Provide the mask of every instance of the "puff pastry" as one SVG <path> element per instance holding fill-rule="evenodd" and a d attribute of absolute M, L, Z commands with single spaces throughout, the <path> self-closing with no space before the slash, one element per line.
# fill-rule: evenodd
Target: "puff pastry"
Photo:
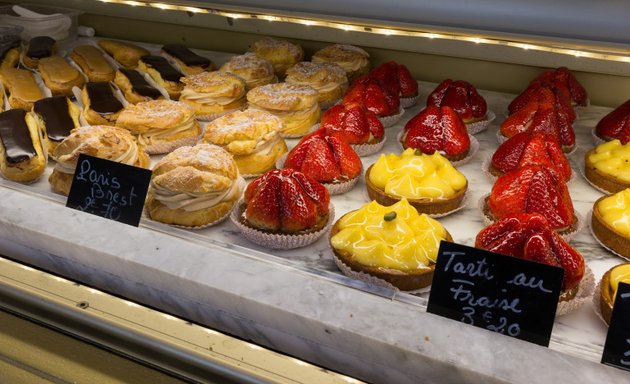
<path fill-rule="evenodd" d="M 126 130 L 110 126 L 97 126 L 80 127 L 73 130 L 70 135 L 57 146 L 52 156 L 57 162 L 49 178 L 49 182 L 53 191 L 64 195 L 68 195 L 77 163 L 80 154 L 84 154 L 142 168 L 148 168 L 150 160 L 147 154 L 139 147 L 131 134 Z"/>
<path fill-rule="evenodd" d="M 211 120 L 219 114 L 238 109 L 242 107 L 246 101 L 246 86 L 244 80 L 234 74 L 218 71 L 213 72 L 204 72 L 194 75 L 184 77 L 182 81 L 185 85 L 179 100 L 190 105 L 195 109 L 195 113 L 199 119 L 207 120 Z"/>
<path fill-rule="evenodd" d="M 64 96 L 53 96 L 55 97 L 46 98 L 39 100 L 34 104 L 33 111 L 39 118 L 45 134 L 44 137 L 46 143 L 47 153 L 52 154 L 59 143 L 63 140 L 70 134 L 71 130 L 80 126 L 79 118 L 80 112 L 79 108 L 68 98 Z"/>
<path fill-rule="evenodd" d="M 261 174 L 275 167 L 276 162 L 287 150 L 286 144 L 279 134 L 283 124 L 280 119 L 270 113 L 260 110 L 248 109 L 243 111 L 235 111 L 212 121 L 207 127 L 203 138 L 204 142 L 215 144 L 220 146 L 232 154 L 241 174 L 246 175 L 254 175 Z"/>
<path fill-rule="evenodd" d="M 112 88 L 109 82 L 89 82 L 82 88 L 83 115 L 88 123 L 92 125 L 106 125 L 115 123 L 123 107 L 122 102 L 116 97 Z"/>
<path fill-rule="evenodd" d="M 317 98 L 319 93 L 310 86 L 285 83 L 279 83 L 275 84 L 270 84 L 253 89 L 247 93 L 247 99 L 249 103 L 249 108 L 263 110 L 272 113 L 281 119 L 283 124 L 281 134 L 286 137 L 297 137 L 305 135 L 309 130 L 319 119 L 321 112 Z"/>
<path fill-rule="evenodd" d="M 68 63 L 63 57 L 57 56 L 52 56 L 50 57 L 39 59 L 38 68 L 39 72 L 45 84 L 51 91 L 53 95 L 57 95 L 72 96 L 72 87 L 82 88 L 86 81 L 80 71 Z"/>
<path fill-rule="evenodd" d="M 335 44 L 326 47 L 316 52 L 312 57 L 311 61 L 317 63 L 335 63 L 342 67 L 346 72 L 347 77 L 350 83 L 369 72 L 370 66 L 370 55 L 364 50 L 355 46 L 344 44 Z"/>
<path fill-rule="evenodd" d="M 276 39 L 268 37 L 265 37 L 252 44 L 251 51 L 257 55 L 271 62 L 274 68 L 276 75 L 281 78 L 285 77 L 286 70 L 297 63 L 303 60 L 304 56 L 303 49 L 298 45 L 282 39 Z"/>
<path fill-rule="evenodd" d="M 210 60 L 195 53 L 182 44 L 167 44 L 162 47 L 162 54 L 175 61 L 184 74 L 188 75 L 197 74 L 206 71 L 211 71 L 215 69 L 214 63 Z"/>
<path fill-rule="evenodd" d="M 322 63 L 300 62 L 287 70 L 286 82 L 293 84 L 310 86 L 318 91 L 318 100 L 320 104 L 328 106 L 342 98 L 348 88 L 348 82 L 345 70 L 338 65 L 333 63 Z"/>
<path fill-rule="evenodd" d="M 91 45 L 83 45 L 74 48 L 72 52 L 71 57 L 81 68 L 91 82 L 102 82 L 114 80 L 115 69 L 112 66 L 107 60 L 101 50 L 95 46 Z"/>
<path fill-rule="evenodd" d="M 195 119 L 194 109 L 185 103 L 169 100 L 153 100 L 128 106 L 119 116 L 116 125 L 129 131 L 135 136 L 140 144 L 144 146 L 147 152 L 151 154 L 167 153 L 180 146 L 195 144 L 202 132 L 200 125 Z"/>
<path fill-rule="evenodd" d="M 19 109 L 12 109 L 7 111 L 0 113 L 0 173 L 8 179 L 19 182 L 32 182 L 36 180 L 44 173 L 47 163 L 47 158 L 42 139 L 41 129 L 39 122 L 32 113 Z"/>
<path fill-rule="evenodd" d="M 0 71 L 0 79 L 3 83 L 8 96 L 9 105 L 13 108 L 23 109 L 29 111 L 31 110 L 34 102 L 45 97 L 44 93 L 38 84 L 34 75 L 31 71 L 23 69 L 9 68 Z"/>
<path fill-rule="evenodd" d="M 271 63 L 267 60 L 258 56 L 251 52 L 244 53 L 246 54 L 233 56 L 219 69 L 220 71 L 232 73 L 240 77 L 245 80 L 247 90 L 250 90 L 256 87 L 272 83 L 276 83 L 278 79 L 274 72 L 274 69 Z"/>
<path fill-rule="evenodd" d="M 237 166 L 229 153 L 217 146 L 210 144 L 199 144 L 193 147 L 187 146 L 179 148 L 167 155 L 155 165 L 149 190 L 146 205 L 150 217 L 154 220 L 170 224 L 191 227 L 205 226 L 226 217 L 242 194 L 243 184 L 240 180 Z"/>
<path fill-rule="evenodd" d="M 132 69 L 136 68 L 141 57 L 150 54 L 150 52 L 144 48 L 138 46 L 130 43 L 120 41 L 108 40 L 99 40 L 98 44 L 103 50 L 109 54 L 119 63 L 128 69 Z"/>

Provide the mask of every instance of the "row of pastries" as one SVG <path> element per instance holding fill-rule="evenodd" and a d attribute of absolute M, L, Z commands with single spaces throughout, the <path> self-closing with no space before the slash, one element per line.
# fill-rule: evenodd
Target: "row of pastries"
<path fill-rule="evenodd" d="M 164 46 L 158 56 L 130 43 L 105 40 L 73 48 L 69 61 L 53 54 L 30 62 L 28 50 L 20 55 L 22 63 L 37 71 L 47 86 L 52 82 L 48 68 L 61 68 L 61 63 L 46 64 L 49 59 L 77 65 L 84 80 L 80 97 L 83 111 L 64 95 L 34 102 L 31 108 L 10 103 L 20 88 L 12 76 L 0 76 L 9 96 L 9 104 L 13 109 L 0 115 L 0 134 L 23 144 L 28 135 L 34 146 L 3 147 L 2 175 L 25 183 L 38 178 L 31 169 L 46 166 L 47 153 L 56 163 L 49 180 L 54 190 L 67 195 L 79 152 L 147 168 L 149 154 L 166 154 L 153 167 L 153 176 L 146 206 L 151 219 L 187 227 L 203 227 L 217 223 L 232 213 L 233 221 L 250 240 L 271 248 L 305 246 L 332 228 L 330 241 L 338 267 L 350 276 L 375 275 L 400 289 L 413 290 L 430 284 L 440 239 L 453 239 L 434 217 L 459 211 L 469 183 L 456 166 L 472 158 L 478 144 L 474 136 L 495 118 L 473 85 L 461 80 L 444 80 L 429 96 L 426 107 L 409 121 L 398 137 L 403 154 L 384 154 L 366 171 L 359 157 L 379 152 L 384 143 L 384 128 L 393 125 L 418 98 L 417 84 L 405 67 L 389 61 L 369 70 L 369 55 L 360 48 L 338 44 L 320 50 L 307 62 L 301 47 L 284 40 L 265 38 L 253 43 L 251 52 L 235 56 L 214 72 L 215 64 L 180 45 Z M 556 194 L 563 205 L 549 207 L 539 204 L 540 210 L 555 213 L 555 218 L 540 218 L 541 212 L 516 212 L 537 215 L 526 219 L 508 211 L 517 199 L 498 190 L 490 195 L 484 213 L 497 225 L 517 220 L 510 232 L 544 235 L 555 250 L 574 261 L 580 259 L 555 232 L 576 229 L 569 196 L 557 188 L 573 174 L 563 153 L 573 150 L 576 139 L 571 127 L 574 106 L 586 104 L 585 92 L 565 92 L 555 78 L 563 75 L 569 82 L 568 90 L 576 89 L 575 79 L 562 69 L 543 73 L 510 106 L 511 115 L 501 125 L 502 144 L 488 168 L 490 174 L 503 179 L 497 185 L 516 183 L 529 186 L 533 180 Z M 329 195 L 352 189 L 365 170 L 366 189 L 372 202 L 336 221 Z M 550 171 L 514 160 L 513 152 L 527 148 L 546 152 Z M 504 252 L 524 246 L 499 243 L 488 235 L 492 228 L 479 233 L 477 246 Z M 73 132 L 65 136 L 54 130 L 46 117 L 46 109 L 72 123 Z M 283 138 L 303 137 L 290 152 Z M 23 120 L 22 136 L 6 132 Z M 580 279 L 572 272 L 564 280 L 573 288 Z M 94 126 L 80 128 L 82 118 Z M 538 122 L 555 122 L 536 130 Z M 247 185 L 242 176 L 257 177 Z M 548 229 L 550 219 L 560 223 Z M 110 65 L 110 75 L 100 77 Z M 321 127 L 309 133 L 318 121 Z M 537 168 L 523 171 L 523 165 Z"/>

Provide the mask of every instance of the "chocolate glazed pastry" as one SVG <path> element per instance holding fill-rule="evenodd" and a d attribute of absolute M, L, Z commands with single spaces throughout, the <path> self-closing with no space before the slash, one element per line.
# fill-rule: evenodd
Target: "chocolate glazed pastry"
<path fill-rule="evenodd" d="M 210 70 L 214 67 L 212 62 L 207 58 L 198 55 L 182 44 L 167 44 L 162 47 L 162 51 L 174 58 L 178 63 L 182 69 L 187 75 L 199 73 L 205 70 Z"/>
<path fill-rule="evenodd" d="M 156 70 L 161 76 L 165 81 L 179 82 L 180 78 L 185 76 L 172 66 L 170 64 L 163 56 L 157 56 L 150 55 L 144 56 L 141 59 L 148 67 Z"/>
<path fill-rule="evenodd" d="M 95 111 L 101 114 L 108 114 L 115 113 L 121 110 L 123 107 L 122 103 L 114 96 L 113 91 L 109 83 L 110 82 L 101 82 L 93 83 L 91 82 L 86 85 L 88 94 L 90 101 L 90 108 Z"/>
<path fill-rule="evenodd" d="M 39 59 L 46 57 L 52 56 L 55 52 L 56 45 L 56 41 L 52 38 L 47 36 L 38 36 L 33 38 L 29 41 L 29 45 L 24 58 L 24 64 L 30 68 L 36 68 Z"/>
<path fill-rule="evenodd" d="M 137 94 L 141 96 L 147 97 L 151 99 L 156 99 L 162 96 L 161 92 L 157 89 L 149 84 L 143 76 L 138 71 L 134 70 L 130 70 L 123 68 L 119 68 L 119 70 L 128 80 L 131 85 L 132 91 Z M 127 92 L 125 92 L 125 96 L 127 96 Z"/>
<path fill-rule="evenodd" d="M 35 156 L 36 154 L 25 119 L 26 111 L 19 109 L 12 109 L 0 114 L 0 136 L 4 149 L 4 158 L 11 164 L 17 164 Z"/>
<path fill-rule="evenodd" d="M 78 120 L 79 112 L 78 108 L 66 96 L 55 96 L 37 101 L 34 105 L 33 110 L 40 118 L 43 122 L 46 134 L 46 142 L 48 153 L 52 153 L 58 144 L 66 138 L 70 133 L 70 131 L 80 125 Z"/>
<path fill-rule="evenodd" d="M 21 41 L 19 36 L 15 35 L 8 35 L 0 37 L 0 69 L 14 67 L 18 64 L 19 60 L 19 50 L 21 45 Z"/>

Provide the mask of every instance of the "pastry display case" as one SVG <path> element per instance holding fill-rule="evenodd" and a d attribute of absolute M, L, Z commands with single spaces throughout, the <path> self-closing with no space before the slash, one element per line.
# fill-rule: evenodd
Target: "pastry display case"
<path fill-rule="evenodd" d="M 123 309 L 136 302 L 203 327 L 209 327 L 367 382 L 560 382 L 628 381 L 629 373 L 599 363 L 607 330 L 589 293 L 579 297 L 581 307 L 556 318 L 549 347 L 543 347 L 426 313 L 429 289 L 404 292 L 371 280 L 345 276 L 336 265 L 327 233 L 307 246 L 281 251 L 250 242 L 230 219 L 208 228 L 190 229 L 155 222 L 145 213 L 137 228 L 65 207 L 66 197 L 52 192 L 47 179 L 54 167 L 49 164 L 42 178 L 26 185 L 0 178 L 0 252 L 14 261 L 3 261 L 19 282 L 20 270 L 32 266 L 125 300 L 123 305 L 98 302 L 123 319 L 138 315 Z M 517 2 L 508 11 L 489 0 L 460 7 L 455 0 L 434 4 L 399 0 L 393 5 L 371 1 L 296 3 L 284 1 L 242 2 L 101 0 L 93 1 L 35 1 L 36 5 L 77 9 L 80 38 L 61 41 L 60 49 L 69 54 L 79 44 L 93 44 L 101 38 L 130 41 L 152 53 L 159 53 L 163 44 L 183 43 L 219 66 L 264 36 L 284 37 L 302 46 L 307 57 L 333 42 L 360 46 L 370 54 L 372 66 L 392 60 L 405 64 L 419 85 L 418 104 L 405 108 L 398 121 L 384 129 L 386 139 L 380 151 L 360 157 L 364 173 L 383 153 L 402 153 L 399 137 L 406 123 L 421 111 L 433 89 L 445 78 L 465 80 L 475 85 L 495 118 L 479 129 L 471 140 L 471 151 L 457 169 L 468 179 L 468 188 L 457 211 L 437 219 L 457 243 L 473 246 L 478 232 L 486 225 L 480 205 L 494 183 L 484 167 L 499 144 L 498 129 L 508 115 L 508 104 L 544 69 L 567 66 L 589 93 L 590 105 L 578 109 L 574 124 L 576 149 L 568 157 L 572 172 L 568 186 L 578 222 L 569 243 L 583 255 L 593 284 L 622 259 L 598 244 L 588 227 L 593 203 L 603 195 L 583 178 L 584 154 L 594 146 L 592 131 L 600 119 L 630 97 L 629 55 L 625 45 L 630 38 L 617 1 L 605 10 L 585 1 L 567 11 L 541 1 Z M 349 191 L 330 197 L 335 219 L 370 202 L 363 175 Z M 157 324 L 155 331 L 168 335 L 149 347 L 178 349 L 177 329 Z M 183 370 L 200 356 L 182 352 Z M 46 306 L 52 295 L 41 295 L 32 306 Z M 40 292 L 56 280 L 42 277 Z M 287 147 L 293 148 L 300 140 L 286 137 Z M 185 342 L 195 344 L 193 334 Z M 354 379 L 335 377 L 340 382 Z"/>

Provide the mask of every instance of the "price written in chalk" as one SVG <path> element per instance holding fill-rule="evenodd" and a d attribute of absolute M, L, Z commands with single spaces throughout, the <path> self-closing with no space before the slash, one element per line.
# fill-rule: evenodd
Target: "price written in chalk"
<path fill-rule="evenodd" d="M 605 344 L 601 362 L 605 364 L 615 366 L 630 371 L 630 284 L 624 283 L 619 283 L 617 294 L 615 299 L 609 328 Z"/>
<path fill-rule="evenodd" d="M 81 154 L 78 160 L 66 206 L 113 220 L 137 226 L 140 219 L 151 176 L 151 171 L 144 169 L 86 155 Z"/>
<path fill-rule="evenodd" d="M 440 248 L 427 311 L 446 317 L 503 334 L 543 345 L 548 345 L 563 277 L 562 269 L 447 242 L 442 242 Z"/>

